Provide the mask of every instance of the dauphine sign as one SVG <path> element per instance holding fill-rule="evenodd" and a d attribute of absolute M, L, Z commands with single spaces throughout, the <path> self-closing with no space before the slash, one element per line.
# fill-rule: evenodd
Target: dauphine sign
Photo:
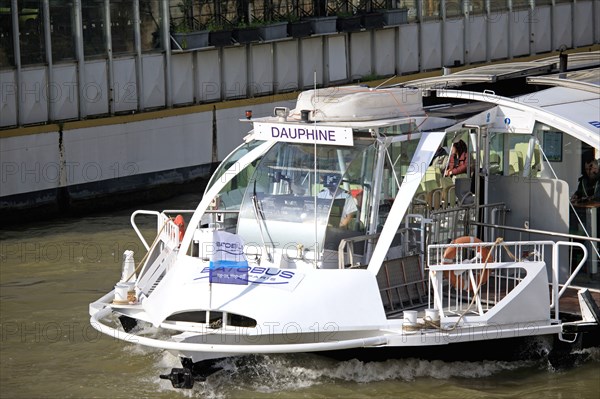
<path fill-rule="evenodd" d="M 270 141 L 281 141 L 308 144 L 320 144 L 349 146 L 353 146 L 353 138 L 352 129 L 347 127 L 327 126 L 309 123 L 305 124 L 292 124 L 276 123 L 254 122 L 254 134 L 256 139 Z"/>

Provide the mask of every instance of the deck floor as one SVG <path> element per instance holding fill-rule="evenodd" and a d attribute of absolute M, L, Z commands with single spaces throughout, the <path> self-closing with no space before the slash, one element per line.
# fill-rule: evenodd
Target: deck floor
<path fill-rule="evenodd" d="M 577 294 L 578 290 L 582 288 L 588 288 L 586 287 L 572 287 L 568 288 L 560 299 L 559 304 L 560 311 L 566 313 L 581 316 L 581 311 L 579 301 Z M 592 296 L 598 307 L 600 307 L 600 290 L 596 289 L 590 288 L 590 292 Z"/>

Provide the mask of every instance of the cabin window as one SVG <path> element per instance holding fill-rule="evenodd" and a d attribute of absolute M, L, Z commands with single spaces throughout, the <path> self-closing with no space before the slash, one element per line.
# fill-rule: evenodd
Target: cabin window
<path fill-rule="evenodd" d="M 392 202 L 396 196 L 404 178 L 410 168 L 415 167 L 411 163 L 411 159 L 415 152 L 419 142 L 419 138 L 411 140 L 392 142 L 386 150 L 385 160 L 380 187 L 378 217 L 377 229 L 381 228 L 385 222 L 390 211 Z"/>
<path fill-rule="evenodd" d="M 583 174 L 585 161 L 595 157 L 593 148 L 569 134 L 553 127 L 542 123 L 537 122 L 534 128 L 534 134 L 537 139 L 536 151 L 533 156 L 540 158 L 538 176 L 542 178 L 548 178 L 552 179 L 557 178 L 568 183 L 570 187 L 570 196 L 574 193 L 578 184 L 578 180 Z M 582 167 L 573 167 L 573 165 L 577 165 Z"/>
<path fill-rule="evenodd" d="M 240 208 L 238 232 L 247 244 L 267 245 L 279 248 L 301 245 L 308 250 L 315 247 L 315 242 L 320 246 L 337 247 L 341 238 L 361 234 L 365 229 L 366 214 L 361 212 L 361 205 L 365 202 L 364 194 L 370 195 L 375 153 L 372 139 L 355 141 L 355 145 L 351 147 L 337 146 L 318 146 L 290 143 L 277 143 L 264 155 L 247 185 Z M 281 242 L 271 242 L 269 237 L 277 237 Z"/>
<path fill-rule="evenodd" d="M 504 167 L 504 143 L 502 134 L 492 133 L 490 139 L 489 171 L 490 175 L 503 175 Z"/>
<path fill-rule="evenodd" d="M 497 134 L 492 136 L 490 147 L 490 173 L 493 175 L 499 175 L 529 177 L 539 177 L 542 169 L 542 156 L 539 145 L 536 140 L 535 136 L 524 134 Z"/>
<path fill-rule="evenodd" d="M 413 203 L 412 212 L 423 214 L 442 209 L 451 208 L 459 204 L 472 189 L 472 177 L 475 166 L 476 158 L 469 132 L 466 128 L 448 134 L 440 145 L 432 160 L 425 171 Z M 466 170 L 458 174 L 448 175 L 447 172 L 450 168 L 459 158 L 451 162 L 453 144 L 462 141 L 467 154 L 459 159 L 466 160 Z"/>
<path fill-rule="evenodd" d="M 239 210 L 243 194 L 248 184 L 250 177 L 254 172 L 258 160 L 248 165 L 245 170 L 234 170 L 235 175 L 229 183 L 222 189 L 216 202 L 218 209 Z M 224 174 L 230 168 L 245 155 L 264 142 L 255 140 L 240 146 L 235 150 L 225 159 L 221 163 L 213 175 L 207 186 L 206 191 L 208 191 L 219 179 L 223 178 Z"/>
<path fill-rule="evenodd" d="M 234 175 L 230 181 L 225 185 L 214 199 L 210 209 L 211 211 L 219 210 L 222 215 L 218 218 L 214 217 L 210 219 L 217 222 L 228 231 L 233 232 L 238 218 L 237 211 L 239 211 L 242 200 L 250 179 L 254 172 L 259 159 L 258 159 L 248 165 L 242 170 L 235 168 L 233 170 Z M 211 178 L 206 188 L 206 192 L 217 182 L 225 178 L 225 173 L 233 166 L 245 155 L 264 142 L 255 140 L 240 146 L 235 150 L 225 159 L 221 163 Z"/>

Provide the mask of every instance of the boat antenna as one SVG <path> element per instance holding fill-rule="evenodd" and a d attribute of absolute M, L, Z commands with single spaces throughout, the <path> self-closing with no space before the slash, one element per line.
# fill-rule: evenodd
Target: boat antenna
<path fill-rule="evenodd" d="M 374 88 L 374 89 L 378 89 L 393 79 L 396 78 L 397 75 L 393 75 L 393 76 L 387 79 Z"/>
<path fill-rule="evenodd" d="M 317 267 L 317 255 L 319 254 L 318 247 L 318 232 L 317 225 L 318 227 L 317 212 L 317 193 L 315 188 L 314 199 L 313 197 L 314 205 L 314 253 L 313 260 L 315 270 Z M 313 156 L 314 160 L 313 171 L 314 176 L 313 183 L 316 189 L 317 185 L 317 144 L 315 140 L 313 144 L 313 149 L 314 153 Z M 313 72 L 313 79 L 314 95 L 317 95 L 317 74 L 316 69 Z M 316 105 L 313 100 L 313 121 L 316 129 L 316 119 L 314 116 L 316 113 Z"/>

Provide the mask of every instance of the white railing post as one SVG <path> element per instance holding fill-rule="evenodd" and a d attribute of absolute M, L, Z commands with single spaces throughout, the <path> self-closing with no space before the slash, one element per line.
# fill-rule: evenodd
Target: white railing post
<path fill-rule="evenodd" d="M 559 280 L 559 267 L 558 263 L 559 253 L 559 243 L 554 243 L 552 247 L 552 302 L 554 306 L 555 314 L 555 318 L 559 318 L 559 298 L 558 294 L 559 294 L 558 288 Z"/>
<path fill-rule="evenodd" d="M 156 211 L 149 211 L 140 210 L 133 212 L 130 218 L 130 222 L 132 226 L 138 237 L 146 249 L 148 251 L 150 247 L 144 238 L 136 224 L 135 220 L 136 216 L 140 214 L 155 215 L 157 219 L 157 235 L 160 230 L 159 224 L 160 213 Z"/>
<path fill-rule="evenodd" d="M 577 275 L 587 260 L 587 256 L 588 254 L 586 246 L 584 244 L 573 242 L 557 242 L 556 245 L 558 246 L 562 245 L 567 246 L 576 246 L 581 248 L 583 252 L 583 256 L 581 261 L 569 277 L 562 288 L 558 293 L 558 299 L 563 295 L 565 291 L 570 285 L 573 280 Z"/>

